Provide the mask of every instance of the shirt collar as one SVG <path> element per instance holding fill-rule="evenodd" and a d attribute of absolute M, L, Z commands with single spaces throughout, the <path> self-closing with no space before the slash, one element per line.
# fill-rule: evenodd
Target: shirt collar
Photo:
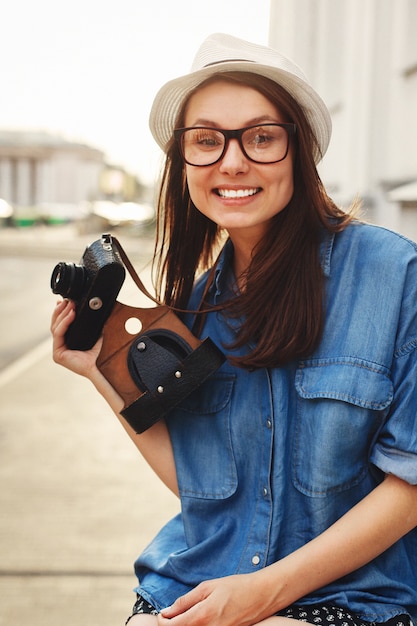
<path fill-rule="evenodd" d="M 320 245 L 320 261 L 323 273 L 326 278 L 330 277 L 331 265 L 331 258 L 335 236 L 335 233 L 324 229 Z"/>
<path fill-rule="evenodd" d="M 216 305 L 220 296 L 227 291 L 229 279 L 234 264 L 232 263 L 234 250 L 232 242 L 229 238 L 225 244 L 217 260 L 212 283 L 208 291 L 213 298 Z"/>

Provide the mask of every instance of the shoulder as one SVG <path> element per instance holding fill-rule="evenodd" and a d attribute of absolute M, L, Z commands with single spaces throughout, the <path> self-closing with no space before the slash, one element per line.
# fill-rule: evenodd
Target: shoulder
<path fill-rule="evenodd" d="M 377 315 L 376 310 L 384 310 L 387 315 L 392 313 L 398 318 L 400 311 L 415 316 L 417 297 L 417 244 L 402 235 L 383 227 L 358 222 L 354 222 L 344 230 L 334 236 L 332 248 L 327 258 L 327 292 L 329 299 L 341 298 L 345 306 L 353 307 L 355 305 L 359 311 L 368 310 L 370 319 Z"/>
<path fill-rule="evenodd" d="M 416 253 L 417 251 L 417 243 L 399 233 L 382 226 L 354 220 L 339 234 L 342 239 L 353 242 L 366 242 L 376 246 L 384 244 L 394 249 L 398 248 Z"/>
<path fill-rule="evenodd" d="M 357 221 L 354 221 L 341 232 L 335 235 L 332 256 L 347 265 L 359 266 L 372 268 L 393 266 L 397 268 L 417 263 L 417 244 L 403 235 L 384 227 Z"/>

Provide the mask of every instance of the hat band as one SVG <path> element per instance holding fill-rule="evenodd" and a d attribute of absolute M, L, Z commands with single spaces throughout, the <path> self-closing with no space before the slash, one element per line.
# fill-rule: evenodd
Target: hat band
<path fill-rule="evenodd" d="M 224 59 L 220 61 L 216 61 L 205 65 L 202 67 L 209 67 L 215 65 L 227 63 L 232 62 L 241 62 L 254 63 L 256 62 L 248 59 Z"/>

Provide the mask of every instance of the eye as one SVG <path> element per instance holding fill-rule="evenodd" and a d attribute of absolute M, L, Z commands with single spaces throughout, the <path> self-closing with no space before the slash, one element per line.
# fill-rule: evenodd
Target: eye
<path fill-rule="evenodd" d="M 264 127 L 258 127 L 260 128 L 250 129 L 246 138 L 247 143 L 257 146 L 268 144 L 276 140 L 275 133 Z"/>
<path fill-rule="evenodd" d="M 268 136 L 263 134 L 260 134 L 255 137 L 254 142 L 255 143 L 259 145 L 260 144 L 266 143 L 272 139 L 272 138 Z"/>
<path fill-rule="evenodd" d="M 208 148 L 215 148 L 223 144 L 223 135 L 213 130 L 201 128 L 197 129 L 193 129 L 187 132 L 185 137 L 185 141 L 190 143 L 202 149 Z"/>

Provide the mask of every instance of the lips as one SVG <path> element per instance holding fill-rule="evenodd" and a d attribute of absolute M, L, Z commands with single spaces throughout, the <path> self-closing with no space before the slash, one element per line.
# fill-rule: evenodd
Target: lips
<path fill-rule="evenodd" d="M 215 190 L 216 194 L 223 198 L 230 199 L 244 198 L 252 196 L 260 192 L 262 188 L 258 187 L 256 188 L 236 189 L 232 189 L 216 188 Z"/>

